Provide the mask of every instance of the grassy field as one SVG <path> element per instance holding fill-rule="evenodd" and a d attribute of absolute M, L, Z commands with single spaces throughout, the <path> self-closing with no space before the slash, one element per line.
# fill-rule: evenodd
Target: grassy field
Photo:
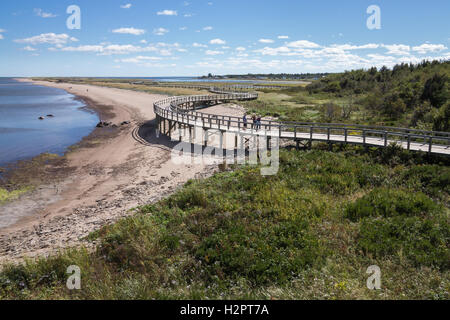
<path fill-rule="evenodd" d="M 259 100 L 242 103 L 249 113 L 261 114 L 263 116 L 269 116 L 278 118 L 284 121 L 313 122 L 330 122 L 351 123 L 360 124 L 364 123 L 377 124 L 386 124 L 386 119 L 374 119 L 370 117 L 368 112 L 358 103 L 358 99 L 352 96 L 344 97 L 338 97 L 324 93 L 311 94 L 306 91 L 304 87 L 295 87 L 282 90 L 262 90 L 259 94 Z M 335 106 L 333 110 L 329 111 L 326 104 L 332 104 Z M 342 114 L 343 110 L 351 110 L 348 116 Z"/>
<path fill-rule="evenodd" d="M 80 248 L 67 251 L 57 256 L 4 267 L 0 274 L 0 299 L 450 299 L 450 223 L 449 219 L 450 171 L 447 159 L 430 159 L 391 148 L 383 150 L 367 150 L 351 147 L 325 152 L 320 144 L 311 151 L 281 151 L 279 174 L 268 177 L 261 176 L 258 167 L 245 166 L 217 174 L 209 179 L 189 182 L 183 188 L 167 199 L 138 209 L 134 215 L 95 232 L 88 239 L 99 241 L 94 253 Z M 65 286 L 67 278 L 66 269 L 71 265 L 80 266 L 82 274 L 82 290 L 70 292 Z M 382 272 L 382 290 L 372 292 L 366 288 L 367 267 L 378 264 Z"/>

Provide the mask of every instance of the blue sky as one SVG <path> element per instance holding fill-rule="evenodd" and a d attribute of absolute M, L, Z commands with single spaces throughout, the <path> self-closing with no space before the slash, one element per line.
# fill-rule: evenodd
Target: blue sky
<path fill-rule="evenodd" d="M 194 76 L 208 74 L 275 73 L 332 72 L 386 65 L 391 66 L 400 62 L 418 62 L 424 59 L 450 59 L 450 0 L 419 1 L 388 0 L 326 0 L 309 1 L 297 0 L 175 0 L 164 1 L 154 0 L 18 0 L 0 2 L 0 76 Z M 66 12 L 69 5 L 78 5 L 81 11 L 81 30 L 69 30 L 65 22 L 69 16 Z M 366 12 L 369 5 L 377 5 L 381 11 L 381 30 L 368 30 L 366 23 L 370 15 Z"/>

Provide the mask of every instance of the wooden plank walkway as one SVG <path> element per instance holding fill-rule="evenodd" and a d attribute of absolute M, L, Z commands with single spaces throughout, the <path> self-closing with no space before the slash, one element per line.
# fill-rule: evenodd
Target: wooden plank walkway
<path fill-rule="evenodd" d="M 407 150 L 450 156 L 450 132 L 442 132 L 424 131 L 405 128 L 360 126 L 362 125 L 305 123 L 270 121 L 262 121 L 260 130 L 252 129 L 252 124 L 248 122 L 248 128 L 244 128 L 244 124 L 242 118 L 222 115 L 215 115 L 199 112 L 200 104 L 207 106 L 232 101 L 253 100 L 258 98 L 258 93 L 243 93 L 227 92 L 222 89 L 210 89 L 217 94 L 211 95 L 187 96 L 167 98 L 154 104 L 154 108 L 160 131 L 164 134 L 176 134 L 176 130 L 182 128 L 188 128 L 190 135 L 192 128 L 200 128 L 204 131 L 211 130 L 216 130 L 222 134 L 227 133 L 242 136 L 260 136 L 310 142 L 317 141 L 321 142 L 360 145 L 367 147 L 386 147 L 394 143 Z"/>

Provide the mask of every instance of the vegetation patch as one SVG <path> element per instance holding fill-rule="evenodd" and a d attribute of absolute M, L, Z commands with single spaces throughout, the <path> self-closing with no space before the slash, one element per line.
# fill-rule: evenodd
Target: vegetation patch
<path fill-rule="evenodd" d="M 432 194 L 444 181 L 440 176 L 448 166 L 423 162 L 422 158 L 411 158 L 400 163 L 385 161 L 355 148 L 347 148 L 340 152 L 332 152 L 316 149 L 309 151 L 280 151 L 280 171 L 274 176 L 262 177 L 258 167 L 247 166 L 234 168 L 234 172 L 223 172 L 205 180 L 192 180 L 170 197 L 157 203 L 139 208 L 136 214 L 95 232 L 89 238 L 98 242 L 95 253 L 79 248 L 62 252 L 56 256 L 14 265 L 5 265 L 0 273 L 0 298 L 7 299 L 384 299 L 448 299 L 450 283 L 448 206 L 441 199 L 448 198 L 448 188 L 441 189 L 441 198 Z M 374 292 L 366 288 L 366 272 L 369 265 L 378 265 L 382 270 L 382 290 Z M 66 267 L 78 265 L 82 273 L 82 290 L 70 291 L 66 288 Z M 426 181 L 434 181 L 434 188 L 427 188 Z"/>
<path fill-rule="evenodd" d="M 7 189 L 0 188 L 0 205 L 2 205 L 6 203 L 7 202 L 17 199 L 23 194 L 31 190 L 31 187 L 24 187 L 19 189 L 11 191 L 5 190 Z"/>

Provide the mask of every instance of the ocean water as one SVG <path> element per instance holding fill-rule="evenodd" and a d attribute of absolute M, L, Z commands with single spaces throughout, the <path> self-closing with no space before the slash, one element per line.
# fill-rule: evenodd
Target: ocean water
<path fill-rule="evenodd" d="M 21 160 L 28 159 L 43 153 L 64 154 L 68 147 L 78 142 L 92 132 L 99 120 L 96 113 L 86 109 L 84 103 L 76 99 L 76 97 L 60 89 L 38 86 L 28 83 L 19 82 L 9 78 L 0 78 L 0 167 Z M 54 115 L 53 119 L 45 116 L 50 114 Z M 45 120 L 39 120 L 39 116 L 44 116 Z"/>

